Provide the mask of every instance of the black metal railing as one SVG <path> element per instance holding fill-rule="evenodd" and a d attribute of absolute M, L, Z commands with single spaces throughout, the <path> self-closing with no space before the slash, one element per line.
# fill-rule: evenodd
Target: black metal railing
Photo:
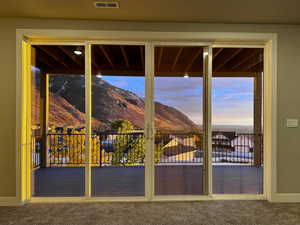
<path fill-rule="evenodd" d="M 145 138 L 143 133 L 125 133 L 104 132 L 91 134 L 91 162 L 93 166 L 143 165 L 145 158 Z M 233 132 L 220 132 L 214 131 L 212 134 L 212 162 L 216 164 L 244 164 L 260 166 L 263 164 L 263 151 L 262 134 L 240 134 Z M 165 133 L 161 134 L 156 134 L 154 142 L 154 159 L 156 164 L 172 164 L 170 163 L 180 164 L 203 163 L 204 158 L 203 143 L 203 135 L 198 133 L 191 133 L 187 134 L 177 133 Z M 85 134 L 63 133 L 47 134 L 47 166 L 84 166 L 86 161 L 85 138 Z M 32 156 L 33 168 L 39 167 L 41 163 L 41 147 L 40 138 L 33 138 Z"/>
<path fill-rule="evenodd" d="M 262 165 L 263 161 L 263 138 L 262 134 L 258 134 L 240 133 L 237 134 L 233 132 L 213 132 L 212 139 L 212 158 L 213 163 L 222 163 L 239 164 Z"/>
<path fill-rule="evenodd" d="M 48 150 L 47 155 L 47 164 L 50 166 L 56 165 L 57 166 L 69 165 L 70 166 L 79 166 L 85 164 L 85 134 L 60 133 L 56 133 L 54 134 L 47 134 L 47 138 L 48 142 L 46 146 Z"/>
<path fill-rule="evenodd" d="M 41 136 L 37 135 L 33 135 L 31 138 L 31 168 L 34 169 L 40 167 L 41 163 L 41 140 L 42 142 Z"/>

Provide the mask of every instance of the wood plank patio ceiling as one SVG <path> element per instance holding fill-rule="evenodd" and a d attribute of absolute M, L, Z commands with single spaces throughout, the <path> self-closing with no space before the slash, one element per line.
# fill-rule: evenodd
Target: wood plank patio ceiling
<path fill-rule="evenodd" d="M 92 69 L 93 75 L 100 75 L 122 76 L 144 76 L 145 64 L 145 51 L 144 47 L 140 46 L 100 45 L 92 45 Z M 213 76 L 224 77 L 237 77 L 254 76 L 254 74 L 263 71 L 263 49 L 253 48 L 213 48 Z M 199 47 L 155 47 L 155 76 L 182 76 L 187 72 L 189 76 L 202 77 L 203 63 L 203 48 Z M 74 50 L 79 47 L 73 46 L 57 46 L 37 45 L 33 47 L 36 51 L 36 55 L 34 64 L 45 73 L 54 74 L 84 74 L 84 53 L 81 55 L 75 55 Z M 84 51 L 83 45 L 80 51 Z"/>

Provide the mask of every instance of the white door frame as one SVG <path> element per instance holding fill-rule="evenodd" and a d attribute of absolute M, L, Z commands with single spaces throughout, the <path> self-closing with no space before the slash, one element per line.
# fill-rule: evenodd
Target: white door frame
<path fill-rule="evenodd" d="M 33 201 L 31 202 L 39 201 L 49 202 L 60 201 L 151 201 L 193 200 L 236 199 L 267 199 L 272 202 L 276 193 L 276 152 L 277 148 L 276 135 L 276 131 L 277 77 L 277 35 L 272 33 L 225 33 L 189 32 L 147 32 L 125 31 L 102 31 L 72 30 L 50 30 L 28 29 L 17 29 L 17 36 L 16 40 L 17 48 L 17 100 L 16 98 L 17 108 L 16 116 L 17 122 L 16 139 L 17 143 L 16 152 L 16 193 L 17 197 L 20 202 Z M 152 57 L 154 53 L 151 44 L 156 41 L 179 45 L 189 43 L 193 45 L 196 43 L 200 43 L 214 47 L 262 47 L 265 49 L 264 60 L 264 114 L 264 157 L 265 161 L 264 172 L 264 195 L 249 195 L 245 194 L 229 195 L 215 195 L 210 192 L 208 196 L 168 196 L 160 198 L 153 198 L 153 188 L 146 189 L 146 197 L 112 197 L 114 198 L 95 197 L 91 198 L 88 190 L 86 197 L 75 197 L 39 198 L 29 198 L 28 187 L 30 179 L 24 173 L 30 166 L 22 160 L 29 150 L 23 146 L 28 146 L 28 141 L 24 142 L 22 137 L 28 135 L 22 124 L 22 119 L 27 115 L 23 105 L 29 101 L 24 99 L 28 87 L 22 75 L 28 73 L 28 68 L 26 69 L 26 61 L 23 57 L 22 51 L 24 51 L 24 42 L 31 44 L 46 44 L 84 45 L 87 47 L 92 43 L 116 43 L 120 44 L 132 42 L 141 42 L 145 43 L 146 55 L 146 74 L 154 74 L 152 66 L 154 58 Z M 86 68 L 86 82 L 90 83 L 90 68 Z M 148 89 L 153 91 L 153 79 L 147 80 Z M 146 169 L 148 174 L 153 180 L 154 175 L 152 170 Z M 149 112 L 149 117 L 154 116 L 153 106 Z M 90 178 L 90 167 L 86 172 Z M 88 54 L 85 61 L 90 61 L 90 57 Z M 87 106 L 92 104 L 88 98 Z M 88 94 L 92 90 L 86 90 Z M 148 154 L 148 160 L 152 160 Z M 85 183 L 91 183 L 87 179 Z M 148 94 L 153 95 L 153 92 Z"/>

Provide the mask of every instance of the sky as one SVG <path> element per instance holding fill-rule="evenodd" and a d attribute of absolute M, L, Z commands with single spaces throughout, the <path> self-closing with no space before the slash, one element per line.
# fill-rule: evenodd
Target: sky
<path fill-rule="evenodd" d="M 212 83 L 212 125 L 242 125 L 253 126 L 253 78 L 213 78 Z M 197 124 L 202 124 L 202 96 L 203 92 L 202 83 L 203 85 L 202 78 L 167 77 L 155 77 L 154 94 L 154 100 L 170 106 L 172 106 L 184 113 L 193 121 Z M 145 97 L 145 81 L 144 77 L 131 77 L 103 76 L 102 79 L 117 87 L 133 92 L 141 97 Z"/>

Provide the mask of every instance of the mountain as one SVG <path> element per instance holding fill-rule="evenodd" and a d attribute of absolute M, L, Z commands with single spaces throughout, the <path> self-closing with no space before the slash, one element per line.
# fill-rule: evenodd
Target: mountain
<path fill-rule="evenodd" d="M 49 125 L 64 126 L 73 126 L 78 127 L 85 126 L 85 115 L 77 109 L 66 100 L 65 99 L 50 92 L 49 95 Z M 40 95 L 39 91 L 35 88 L 33 92 L 32 105 L 32 120 L 35 126 L 39 124 L 40 109 L 40 105 L 39 101 Z M 101 126 L 102 124 L 94 118 L 91 123 L 95 126 Z"/>
<path fill-rule="evenodd" d="M 101 129 L 105 129 L 109 128 L 111 123 L 116 120 L 128 120 L 132 122 L 136 128 L 144 128 L 145 103 L 143 98 L 140 97 L 134 93 L 114 86 L 110 84 L 102 79 L 95 76 L 92 81 L 92 101 L 93 128 L 101 127 Z M 66 76 L 56 76 L 50 78 L 50 121 L 63 125 L 71 121 L 74 122 L 74 126 L 82 123 L 84 117 L 85 99 L 85 95 L 84 76 L 74 75 L 70 75 Z M 173 107 L 168 106 L 159 102 L 155 102 L 155 124 L 158 129 L 171 130 L 180 130 L 195 129 L 197 125 L 184 114 Z"/>

